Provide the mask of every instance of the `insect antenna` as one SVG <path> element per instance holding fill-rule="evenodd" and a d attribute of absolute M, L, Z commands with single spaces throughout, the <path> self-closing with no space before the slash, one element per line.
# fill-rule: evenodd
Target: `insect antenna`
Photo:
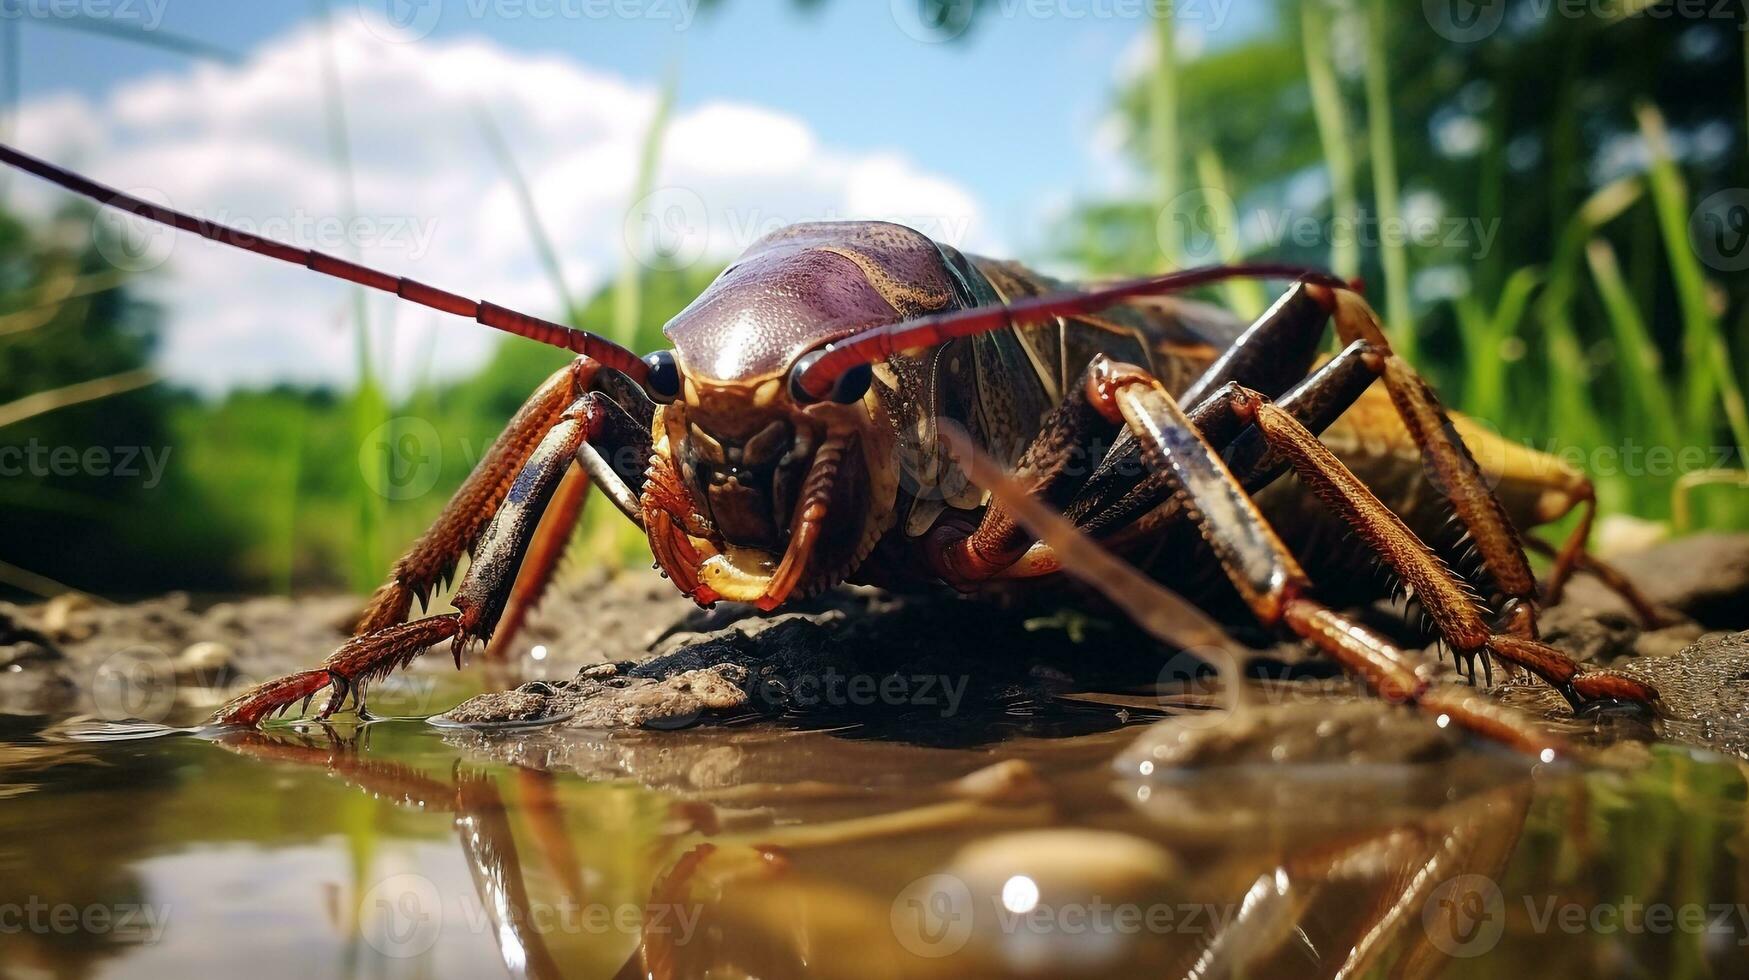
<path fill-rule="evenodd" d="M 922 317 L 867 331 L 800 360 L 791 384 L 792 391 L 812 401 L 827 398 L 839 376 L 856 367 L 884 359 L 899 351 L 936 345 L 952 339 L 980 334 L 1013 325 L 1032 323 L 1061 316 L 1090 314 L 1125 299 L 1168 294 L 1230 279 L 1294 279 L 1345 289 L 1350 284 L 1325 272 L 1287 264 L 1240 264 L 1199 267 L 1144 279 L 1126 281 L 1083 292 L 1058 293 L 1005 304 L 983 306 Z"/>
<path fill-rule="evenodd" d="M 403 277 L 398 277 L 340 258 L 278 242 L 142 200 L 0 143 L 0 161 L 106 206 L 259 255 L 302 266 L 319 273 L 392 294 L 421 306 L 472 319 L 486 326 L 584 355 L 643 384 L 649 368 L 636 354 L 601 336 L 482 301 L 477 301 Z"/>

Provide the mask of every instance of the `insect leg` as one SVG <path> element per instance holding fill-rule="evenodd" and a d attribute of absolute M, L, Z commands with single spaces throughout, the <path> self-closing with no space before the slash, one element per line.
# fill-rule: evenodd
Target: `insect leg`
<path fill-rule="evenodd" d="M 525 556 L 517 572 L 496 628 L 484 652 L 488 659 L 503 660 L 530 612 L 541 598 L 558 566 L 584 508 L 590 483 L 589 474 L 577 464 L 566 470 L 531 536 Z"/>
<path fill-rule="evenodd" d="M 389 580 L 374 593 L 354 630 L 360 635 L 407 620 L 415 596 L 423 608 L 433 591 L 452 574 L 462 555 L 473 552 L 480 535 L 534 447 L 564 412 L 592 383 L 598 366 L 587 358 L 578 358 L 545 381 L 519 410 L 430 527 L 392 569 Z"/>
<path fill-rule="evenodd" d="M 1150 470 L 1143 461 L 1141 444 L 1127 428 L 1064 513 L 1095 537 L 1128 532 L 1141 520 L 1148 518 L 1172 497 L 1175 489 L 1167 475 Z M 1320 432 L 1335 420 L 1376 380 L 1374 370 L 1369 365 L 1370 348 L 1363 343 L 1353 344 L 1280 397 L 1282 405 L 1311 430 Z M 1225 461 L 1249 491 L 1256 491 L 1274 480 L 1286 467 L 1286 462 L 1270 453 L 1259 437 L 1237 421 L 1221 391 L 1215 390 L 1189 411 L 1189 417 L 1210 443 L 1223 450 Z"/>
<path fill-rule="evenodd" d="M 1121 428 L 1091 406 L 1088 387 L 1097 378 L 1091 365 L 1045 420 L 1041 430 L 1016 463 L 1014 478 L 1025 484 L 1028 493 L 1054 509 L 1062 509 L 1083 486 L 1093 468 L 1092 459 L 1102 458 Z M 924 558 L 943 581 L 960 588 L 968 588 L 1012 566 L 1037 539 L 1017 518 L 997 500 L 987 508 L 976 528 L 968 532 L 963 525 L 942 522 L 923 540 Z"/>
<path fill-rule="evenodd" d="M 1312 369 L 1330 315 L 1310 291 L 1315 287 L 1303 282 L 1296 282 L 1224 351 L 1178 399 L 1182 405 L 1196 406 L 1224 384 L 1235 382 L 1276 397 L 1307 376 Z"/>
<path fill-rule="evenodd" d="M 1141 457 L 1141 443 L 1124 427 L 1112 447 L 1062 512 L 1081 531 L 1121 548 L 1126 541 L 1155 537 L 1168 524 L 1184 516 L 1174 500 L 1175 487 L 1167 475 L 1149 469 Z M 1338 418 L 1377 378 L 1367 361 L 1371 349 L 1364 343 L 1354 343 L 1282 396 L 1281 405 L 1311 430 L 1318 433 Z M 1253 430 L 1241 423 L 1233 412 L 1225 390 L 1235 385 L 1229 382 L 1189 412 L 1189 417 L 1210 444 L 1222 450 L 1223 459 L 1249 493 L 1275 480 L 1289 465 Z M 1048 543 L 1035 543 L 994 573 L 999 578 L 1029 578 L 1058 572 L 1061 566 Z M 999 504 L 991 507 L 978 531 L 998 520 Z M 1089 375 L 1107 363 L 1102 357 L 1089 367 Z M 1029 478 L 1023 465 L 1014 475 L 1023 481 Z"/>
<path fill-rule="evenodd" d="M 597 433 L 578 448 L 577 464 L 567 469 L 536 528 L 486 651 L 487 658 L 502 660 L 551 581 L 581 515 L 591 483 L 600 488 L 636 523 L 642 525 L 633 485 L 641 476 L 634 465 L 650 457 L 649 428 L 640 426 L 620 406 L 601 392 L 584 395 L 602 414 Z"/>
<path fill-rule="evenodd" d="M 385 626 L 356 635 L 317 668 L 257 686 L 224 706 L 213 716 L 214 723 L 252 725 L 331 685 L 332 694 L 321 713 L 324 718 L 340 707 L 349 693 L 362 705 L 362 685 L 402 667 L 441 640 L 452 639 L 458 664 L 462 648 L 469 639 L 490 639 L 503 611 L 512 599 L 517 576 L 541 522 L 566 472 L 575 466 L 580 446 L 604 428 L 606 395 L 591 392 L 573 402 L 546 431 L 513 478 L 483 531 L 466 575 L 452 602 L 460 612 Z"/>
<path fill-rule="evenodd" d="M 1200 427 L 1210 433 L 1206 419 L 1199 417 L 1209 396 L 1226 383 L 1239 383 L 1277 396 L 1306 378 L 1316 358 L 1329 316 L 1301 282 L 1293 285 L 1190 385 L 1181 398 Z M 1071 514 L 1097 533 L 1126 526 L 1170 497 L 1172 490 L 1163 476 L 1150 473 L 1141 461 L 1141 450 L 1133 432 L 1119 426 L 1114 440 L 1106 433 L 1100 438 L 1111 446 L 1091 475 L 1068 488 L 1084 487 L 1075 494 Z M 1016 475 L 1025 478 L 1033 475 L 1035 445 L 1017 467 Z M 1052 419 L 1038 438 L 1041 442 L 1053 437 Z M 1334 419 L 1334 415 L 1312 424 L 1319 432 Z M 1052 502 L 1061 507 L 1071 507 L 1071 501 Z M 1081 394 L 1071 389 L 1065 402 Z M 1220 446 L 1227 440 L 1212 438 Z"/>
<path fill-rule="evenodd" d="M 1186 497 L 1189 511 L 1231 581 L 1263 624 L 1289 629 L 1309 640 L 1387 699 L 1412 703 L 1431 713 L 1447 715 L 1465 727 L 1522 749 L 1539 753 L 1560 747 L 1560 740 L 1527 717 L 1470 692 L 1435 687 L 1414 658 L 1364 627 L 1307 597 L 1310 586 L 1306 576 L 1213 448 L 1168 394 L 1138 368 L 1114 365 L 1110 375 L 1118 380 L 1106 409 L 1138 433 L 1148 448 L 1149 463 L 1169 472 Z M 1199 628 L 1204 616 L 1121 560 L 1019 489 L 1018 484 L 967 447 L 956 447 L 956 454 L 967 463 L 974 481 L 1011 507 L 1060 555 L 1063 568 L 1109 597 L 1147 629 L 1184 647 L 1230 652 L 1230 641 L 1204 638 L 1210 628 Z"/>
<path fill-rule="evenodd" d="M 1240 416 L 1252 422 L 1272 448 L 1287 459 L 1305 483 L 1331 511 L 1348 523 L 1409 585 L 1433 619 L 1445 641 L 1464 657 L 1491 655 L 1526 668 L 1560 691 L 1576 708 L 1601 699 L 1645 703 L 1656 699 L 1656 692 L 1646 685 L 1607 671 L 1584 671 L 1567 656 L 1539 641 L 1496 633 L 1483 618 L 1484 608 L 1479 598 L 1313 434 L 1285 411 L 1254 392 L 1237 389 L 1233 405 Z M 1132 403 L 1124 403 L 1126 417 L 1132 413 Z"/>
<path fill-rule="evenodd" d="M 1439 491 L 1450 501 L 1458 519 L 1473 540 L 1484 565 L 1507 600 L 1507 623 L 1517 635 L 1535 638 L 1536 583 L 1517 530 L 1429 384 L 1407 362 L 1394 354 L 1375 312 L 1357 292 L 1310 283 L 1306 289 L 1334 315 L 1338 336 L 1345 342 L 1363 338 L 1383 355 L 1381 375 L 1398 414 L 1420 451 Z M 1582 479 L 1570 491 L 1583 511 L 1579 524 L 1560 551 L 1550 575 L 1545 597 L 1549 603 L 1557 601 L 1588 540 L 1596 503 L 1589 480 Z M 1637 611 L 1652 607 L 1629 584 L 1624 595 Z"/>

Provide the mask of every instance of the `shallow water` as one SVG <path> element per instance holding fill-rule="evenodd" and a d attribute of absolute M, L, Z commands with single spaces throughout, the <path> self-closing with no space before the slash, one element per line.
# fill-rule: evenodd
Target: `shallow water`
<path fill-rule="evenodd" d="M 865 729 L 798 731 L 775 722 L 626 734 L 444 730 L 415 718 L 257 733 L 185 734 L 0 719 L 0 976 L 465 977 L 1040 975 L 1528 975 L 1725 976 L 1749 974 L 1749 825 L 1743 769 L 1725 757 L 1664 745 L 1627 773 L 1542 764 L 1484 749 L 1436 765 L 1245 767 L 1167 774 L 1114 768 L 1136 725 L 1108 705 L 1023 705 L 977 721 L 987 740 L 929 730 L 927 719 Z M 373 707 L 411 712 L 387 684 Z M 968 784 L 960 778 L 1011 759 L 1031 767 L 1000 769 Z"/>

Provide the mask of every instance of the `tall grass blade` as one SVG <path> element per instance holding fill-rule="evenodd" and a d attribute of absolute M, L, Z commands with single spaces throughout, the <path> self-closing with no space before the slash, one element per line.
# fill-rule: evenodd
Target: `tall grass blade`
<path fill-rule="evenodd" d="M 4 404 L 0 404 L 0 428 L 63 408 L 120 394 L 153 384 L 159 379 L 156 372 L 148 368 L 140 368 L 105 377 L 71 384 L 45 391 L 40 391 Z"/>
<path fill-rule="evenodd" d="M 1592 277 L 1597 286 L 1616 347 L 1616 362 L 1619 376 L 1640 424 L 1649 426 L 1654 438 L 1673 451 L 1681 445 L 1678 413 L 1662 371 L 1662 359 L 1621 272 L 1614 249 L 1601 237 L 1588 242 L 1586 254 Z"/>
<path fill-rule="evenodd" d="M 1646 102 L 1636 107 L 1640 128 L 1652 157 L 1648 176 L 1683 321 L 1685 411 L 1690 432 L 1709 435 L 1713 430 L 1712 411 L 1721 400 L 1740 459 L 1749 447 L 1749 410 L 1734 372 L 1734 361 L 1709 300 L 1704 270 L 1691 245 L 1688 230 L 1690 207 L 1686 184 L 1675 163 L 1661 112 Z"/>
<path fill-rule="evenodd" d="M 342 222 L 350 228 L 357 213 L 353 164 L 341 83 L 334 47 L 332 23 L 327 0 L 312 0 L 322 32 L 321 69 L 324 113 L 329 151 L 340 187 Z M 356 590 L 368 590 L 377 584 L 386 566 L 382 536 L 386 513 L 386 500 L 374 488 L 387 486 L 387 453 L 370 457 L 378 471 L 362 485 L 355 484 L 354 510 L 359 530 L 353 541 L 351 582 Z M 373 358 L 367 303 L 363 287 L 353 286 L 350 291 L 358 385 L 353 402 L 353 433 L 356 445 L 364 445 L 387 419 L 387 405 Z M 346 241 L 346 258 L 356 260 L 360 258 L 356 241 Z"/>
<path fill-rule="evenodd" d="M 1502 288 L 1493 314 L 1484 314 L 1473 292 L 1459 299 L 1456 305 L 1461 333 L 1466 347 L 1465 396 L 1464 405 L 1467 411 L 1497 422 L 1506 415 L 1506 383 L 1511 361 L 1506 355 L 1506 346 L 1516 333 L 1534 294 L 1542 279 L 1542 271 L 1534 266 L 1515 270 Z"/>
<path fill-rule="evenodd" d="M 1600 189 L 1580 205 L 1562 233 L 1549 266 L 1546 285 L 1534 306 L 1544 334 L 1544 348 L 1548 358 L 1546 378 L 1551 416 L 1547 421 L 1547 430 L 1579 445 L 1597 446 L 1605 439 L 1598 422 L 1599 416 L 1588 389 L 1590 368 L 1572 316 L 1586 244 L 1602 226 L 1614 220 L 1635 203 L 1644 190 L 1635 178 L 1623 178 Z M 1600 491 L 1612 491 L 1613 483 L 1602 481 Z"/>
<path fill-rule="evenodd" d="M 480 105 L 476 110 L 477 121 L 485 139 L 511 186 L 526 227 L 527 232 L 564 312 L 566 322 L 577 323 L 581 310 L 567 284 L 559 256 L 535 205 L 531 189 L 508 144 L 488 109 Z"/>
<path fill-rule="evenodd" d="M 1149 112 L 1150 145 L 1158 183 L 1160 213 L 1177 206 L 1182 170 L 1179 125 L 1179 87 L 1175 26 L 1171 5 L 1156 6 L 1154 20 L 1156 59 L 1150 79 L 1148 107 Z M 1157 226 L 1169 229 L 1160 242 L 1167 270 L 1182 267 L 1184 251 L 1177 223 L 1173 221 L 1157 222 Z"/>
<path fill-rule="evenodd" d="M 1238 233 L 1238 216 L 1228 187 L 1226 173 L 1218 154 L 1212 146 L 1203 146 L 1196 155 L 1196 167 L 1205 207 L 1210 209 L 1220 261 L 1227 263 L 1238 263 L 1244 256 Z M 1266 308 L 1267 302 L 1261 282 L 1251 279 L 1235 279 L 1223 284 L 1223 291 L 1232 310 L 1246 320 L 1255 319 Z"/>
<path fill-rule="evenodd" d="M 1354 160 L 1340 88 L 1331 64 L 1328 16 L 1320 0 L 1302 5 L 1302 38 L 1308 82 L 1315 120 L 1330 182 L 1333 228 L 1358 228 L 1359 213 Z M 1331 267 L 1338 276 L 1351 280 L 1359 275 L 1360 263 L 1358 240 L 1354 235 L 1336 234 L 1332 236 Z"/>
<path fill-rule="evenodd" d="M 21 49 L 19 34 L 20 28 L 17 18 L 0 18 L 0 140 L 12 143 L 21 95 L 22 81 L 20 61 Z M 0 205 L 6 201 L 11 184 L 10 167 L 7 174 L 0 175 Z"/>
<path fill-rule="evenodd" d="M 660 153 L 677 88 L 677 73 L 671 69 L 665 80 L 642 145 L 632 198 L 627 209 L 634 207 L 652 192 L 660 164 Z M 614 293 L 613 339 L 627 347 L 634 343 L 641 316 L 642 296 L 642 257 L 627 253 L 621 265 Z"/>
<path fill-rule="evenodd" d="M 1381 229 L 1400 227 L 1400 189 L 1395 154 L 1388 66 L 1387 26 L 1389 17 L 1387 0 L 1369 0 L 1365 80 L 1369 142 L 1376 211 Z M 1408 360 L 1415 361 L 1418 343 L 1410 307 L 1408 258 L 1405 244 L 1398 235 L 1380 235 L 1380 258 L 1385 282 L 1387 322 L 1392 329 L 1392 342 Z"/>

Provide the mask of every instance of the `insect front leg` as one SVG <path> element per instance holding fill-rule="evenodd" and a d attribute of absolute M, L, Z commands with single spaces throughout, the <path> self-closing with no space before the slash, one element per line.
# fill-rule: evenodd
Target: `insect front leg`
<path fill-rule="evenodd" d="M 643 524 L 635 495 L 642 482 L 642 464 L 650 455 L 649 430 L 604 393 L 596 392 L 583 396 L 598 413 L 594 435 L 577 448 L 577 464 L 567 468 L 526 545 L 525 552 L 486 651 L 487 658 L 503 660 L 530 613 L 544 595 L 582 513 L 590 485 L 598 486 L 634 524 Z M 613 447 L 607 456 L 597 447 Z M 485 536 L 489 540 L 493 532 L 489 526 Z"/>
<path fill-rule="evenodd" d="M 452 640 L 459 665 L 461 648 L 471 639 L 490 639 L 506 610 L 514 610 L 518 622 L 556 562 L 557 552 L 537 553 L 529 589 L 519 589 L 519 574 L 542 527 L 542 521 L 559 491 L 585 444 L 596 444 L 611 457 L 619 448 L 599 442 L 618 427 L 609 424 L 616 406 L 603 393 L 590 392 L 577 399 L 552 422 L 526 456 L 493 511 L 483 520 L 472 562 L 453 602 L 459 612 L 379 627 L 358 634 L 315 669 L 268 682 L 235 699 L 214 714 L 214 723 L 252 725 L 330 686 L 334 690 L 322 712 L 324 718 L 339 708 L 350 693 L 362 708 L 364 684 L 402 667 L 440 641 Z M 623 487 L 616 487 L 609 495 L 630 493 Z"/>
<path fill-rule="evenodd" d="M 548 378 L 522 406 L 445 507 L 436 521 L 392 568 L 388 581 L 373 594 L 353 632 L 361 634 L 406 621 L 416 596 L 423 608 L 430 596 L 453 573 L 462 556 L 472 553 L 485 527 L 538 442 L 551 429 L 561 415 L 593 382 L 599 366 L 588 357 L 580 357 Z"/>

